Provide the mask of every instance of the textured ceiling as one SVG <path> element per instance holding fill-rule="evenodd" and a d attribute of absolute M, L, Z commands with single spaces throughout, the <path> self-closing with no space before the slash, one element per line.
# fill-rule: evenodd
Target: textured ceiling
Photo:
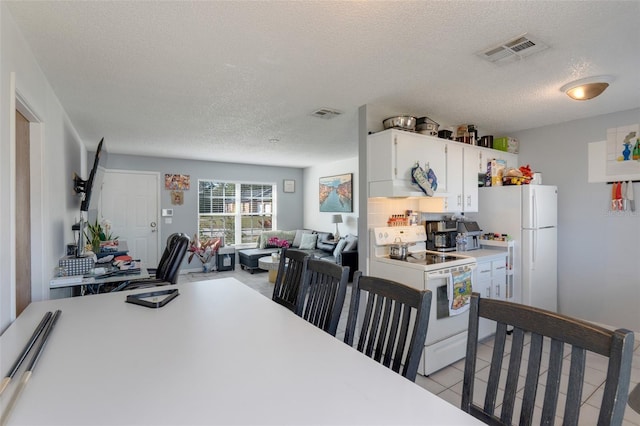
<path fill-rule="evenodd" d="M 405 113 L 432 118 L 443 126 L 474 122 L 482 134 L 506 135 L 510 132 L 640 107 L 640 1 L 507 1 L 381 1 L 377 2 L 287 1 L 246 2 L 242 1 L 94 1 L 5 1 L 72 122 L 91 151 L 103 136 L 110 152 L 128 154 L 303 167 L 357 155 L 357 112 L 359 105 L 371 105 L 370 130 L 379 130 L 385 116 Z M 540 53 L 510 64 L 496 65 L 480 59 L 476 53 L 527 32 L 551 47 Z M 603 74 L 612 75 L 616 80 L 601 97 L 585 102 L 570 101 L 558 88 L 575 79 Z M 345 113 L 330 120 L 313 117 L 310 113 L 325 106 Z"/>

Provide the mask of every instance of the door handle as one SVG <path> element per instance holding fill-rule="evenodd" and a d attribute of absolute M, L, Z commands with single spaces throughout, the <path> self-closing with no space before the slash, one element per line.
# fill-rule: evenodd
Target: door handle
<path fill-rule="evenodd" d="M 152 229 L 151 232 L 156 232 L 157 230 L 157 223 L 155 222 L 151 222 L 150 225 Z"/>

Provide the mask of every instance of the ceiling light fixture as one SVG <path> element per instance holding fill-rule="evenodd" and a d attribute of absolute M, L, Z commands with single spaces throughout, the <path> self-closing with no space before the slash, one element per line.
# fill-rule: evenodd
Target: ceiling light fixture
<path fill-rule="evenodd" d="M 566 94 L 571 98 L 575 100 L 589 100 L 594 98 L 601 94 L 613 81 L 612 76 L 599 76 L 595 77 L 591 77 L 578 80 L 566 84 L 559 89 Z"/>

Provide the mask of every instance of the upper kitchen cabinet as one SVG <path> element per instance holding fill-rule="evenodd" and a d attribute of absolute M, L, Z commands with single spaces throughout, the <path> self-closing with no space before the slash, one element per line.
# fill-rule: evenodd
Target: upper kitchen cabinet
<path fill-rule="evenodd" d="M 441 196 L 424 199 L 420 201 L 420 210 L 424 212 L 437 213 L 478 212 L 478 175 L 481 168 L 481 153 L 478 147 L 452 141 L 445 141 L 445 148 L 447 164 L 446 169 L 446 180 L 447 184 L 446 191 Z"/>
<path fill-rule="evenodd" d="M 488 148 L 476 147 L 479 151 L 480 159 L 480 164 L 483 165 L 483 170 L 479 171 L 482 173 L 486 173 L 487 169 L 487 163 L 493 159 L 500 159 L 505 161 L 507 168 L 519 168 L 518 159 L 518 154 L 511 153 L 503 151 Z"/>
<path fill-rule="evenodd" d="M 395 129 L 388 129 L 368 136 L 367 159 L 367 166 L 369 197 L 422 197 L 426 195 L 412 182 L 411 172 L 413 167 L 417 164 L 424 168 L 427 166 L 432 169 L 437 177 L 438 185 L 435 196 L 440 196 L 447 191 L 447 165 L 446 142 L 437 138 Z"/>

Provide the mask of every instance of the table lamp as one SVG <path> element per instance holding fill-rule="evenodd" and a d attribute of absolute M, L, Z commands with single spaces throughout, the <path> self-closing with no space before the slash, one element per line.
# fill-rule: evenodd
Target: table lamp
<path fill-rule="evenodd" d="M 338 224 L 343 222 L 341 214 L 334 214 L 332 217 L 332 223 L 335 223 L 336 227 L 336 230 L 334 236 L 334 240 L 339 240 L 340 236 L 339 233 Z"/>

